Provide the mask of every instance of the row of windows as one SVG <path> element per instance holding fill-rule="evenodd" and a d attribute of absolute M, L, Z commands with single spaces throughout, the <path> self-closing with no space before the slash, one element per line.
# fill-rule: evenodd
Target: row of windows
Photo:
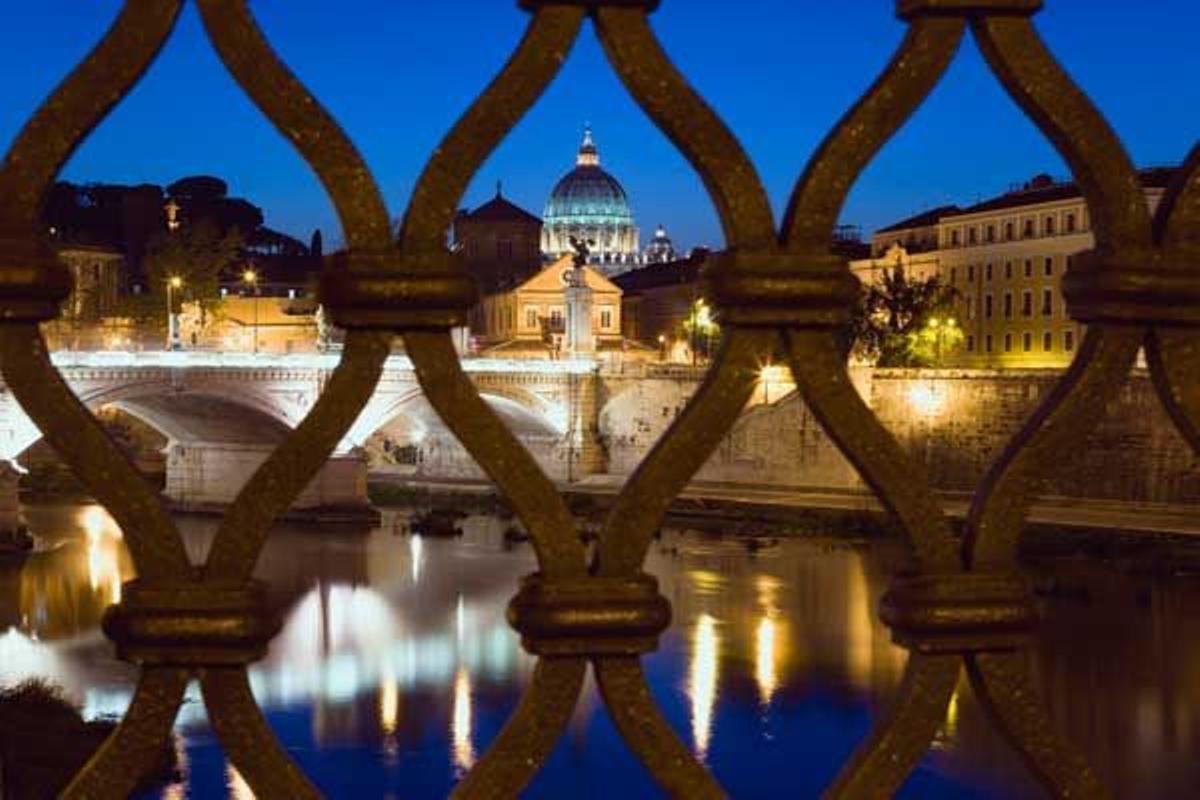
<path fill-rule="evenodd" d="M 1073 352 L 1075 347 L 1075 332 L 1069 330 L 1062 333 L 1062 352 Z M 1041 339 L 1041 346 L 1042 352 L 1054 352 L 1054 336 L 1052 331 L 1043 331 Z M 1034 343 L 1034 335 L 1030 332 L 1024 332 L 1021 337 L 1021 350 L 1025 353 L 1033 353 Z M 1008 353 L 1013 352 L 1015 339 L 1013 333 L 1006 333 L 1003 337 L 1003 352 Z M 983 352 L 988 353 L 994 352 L 994 337 L 989 334 L 983 337 Z M 975 335 L 968 335 L 966 339 L 966 351 L 972 353 L 976 352 L 977 342 Z"/>
<path fill-rule="evenodd" d="M 1036 270 L 1034 258 L 1027 258 L 1022 261 L 1006 260 L 1003 264 L 1003 278 L 1011 281 L 1019 268 L 1025 278 L 1033 278 Z M 1052 255 L 1041 258 L 1040 271 L 1043 277 L 1053 277 L 1056 273 L 1055 259 Z M 996 272 L 995 264 L 988 262 L 982 266 L 981 272 L 984 282 L 992 282 Z M 974 283 L 978 273 L 976 264 L 966 265 L 966 277 L 967 283 Z M 952 286 L 957 283 L 959 275 L 958 267 L 951 267 L 949 271 L 949 281 Z M 1072 258 L 1068 257 L 1068 264 Z"/>
<path fill-rule="evenodd" d="M 1039 308 L 1040 315 L 1044 317 L 1050 317 L 1054 315 L 1054 292 L 1050 289 L 1043 289 L 1041 295 L 1041 300 Z M 1026 289 L 1021 296 L 1020 316 L 1028 318 L 1034 316 L 1034 292 Z M 1007 291 L 1003 296 L 1003 318 L 1008 319 L 1014 318 L 1014 294 Z M 983 315 L 985 319 L 993 319 L 995 310 L 993 294 L 986 294 L 983 299 Z M 976 315 L 976 298 L 969 295 L 966 299 L 966 319 L 974 319 Z"/>
<path fill-rule="evenodd" d="M 954 247 L 962 246 L 965 232 L 965 240 L 967 247 L 985 243 L 1007 242 L 1030 239 L 1042 236 L 1070 235 L 1082 231 L 1080 216 L 1075 211 L 1062 213 L 1060 223 L 1058 214 L 1047 214 L 1040 219 L 1028 217 L 1021 221 L 1019 231 L 1017 220 L 1005 221 L 1003 225 L 991 224 L 950 229 L 949 246 Z"/>

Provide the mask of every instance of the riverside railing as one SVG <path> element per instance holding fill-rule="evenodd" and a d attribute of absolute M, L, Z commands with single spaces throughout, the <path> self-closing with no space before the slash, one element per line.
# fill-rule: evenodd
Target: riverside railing
<path fill-rule="evenodd" d="M 671 501 L 706 459 L 753 395 L 759 363 L 784 354 L 803 399 L 894 518 L 911 551 L 914 572 L 896 578 L 879 612 L 910 655 L 897 700 L 827 791 L 833 798 L 891 795 L 930 746 L 963 666 L 991 721 L 1054 795 L 1093 798 L 1107 795 L 1083 756 L 1056 734 L 1034 690 L 1024 651 L 1038 620 L 1016 558 L 1017 542 L 1038 479 L 1095 424 L 1144 346 L 1161 400 L 1189 443 L 1200 449 L 1200 279 L 1200 149 L 1195 150 L 1152 219 L 1130 160 L 1106 121 L 1054 60 L 1030 22 L 1042 0 L 898 0 L 909 32 L 882 76 L 826 139 L 799 180 L 781 226 L 777 229 L 762 183 L 737 140 L 667 59 L 647 20 L 659 0 L 519 0 L 533 21 L 510 61 L 434 152 L 413 194 L 397 242 L 376 182 L 347 137 L 273 52 L 242 0 L 196 0 L 211 42 L 234 78 L 319 175 L 341 218 L 348 250 L 327 263 L 321 300 L 347 334 L 340 361 L 315 408 L 246 485 L 224 518 L 205 564 L 193 566 L 164 507 L 57 374 L 37 325 L 55 318 L 70 282 L 39 225 L 43 198 L 70 153 L 140 79 L 170 35 L 184 0 L 128 0 L 112 29 L 28 122 L 0 169 L 0 367 L 6 384 L 51 443 L 121 526 L 139 575 L 103 623 L 122 657 L 141 665 L 140 683 L 121 725 L 65 791 L 68 797 L 125 797 L 154 760 L 171 729 L 188 681 L 198 677 L 212 726 L 234 765 L 260 797 L 307 797 L 319 793 L 275 740 L 250 692 L 246 671 L 278 629 L 251 574 L 271 524 L 322 465 L 368 401 L 395 336 L 401 335 L 428 399 L 518 512 L 531 536 L 541 569 L 523 581 L 510 605 L 510 620 L 539 662 L 525 696 L 489 750 L 454 790 L 459 797 L 513 797 L 537 772 L 565 728 L 590 666 L 620 734 L 667 793 L 689 798 L 722 796 L 722 789 L 675 735 L 653 703 L 639 662 L 670 621 L 669 606 L 641 565 Z M 728 332 L 700 390 L 620 492 L 589 562 L 562 496 L 474 389 L 455 353 L 449 328 L 464 321 L 475 296 L 472 281 L 444 245 L 454 212 L 471 176 L 546 87 L 589 18 L 628 91 L 700 173 L 722 220 L 728 247 L 708 262 L 708 292 Z M 1096 246 L 1063 279 L 1072 316 L 1089 327 L 1073 365 L 1000 456 L 977 490 L 963 540 L 954 538 L 935 493 L 852 387 L 835 338 L 859 292 L 856 280 L 828 248 L 844 198 L 859 173 L 937 84 L 969 28 L 1001 83 L 1062 154 L 1087 199 Z"/>

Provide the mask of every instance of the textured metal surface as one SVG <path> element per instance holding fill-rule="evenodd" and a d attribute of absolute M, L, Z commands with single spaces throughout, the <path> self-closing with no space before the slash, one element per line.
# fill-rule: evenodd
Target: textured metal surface
<path fill-rule="evenodd" d="M 1200 156 L 1197 147 L 1151 221 L 1135 172 L 1118 138 L 1041 42 L 1031 21 L 1042 0 L 899 0 L 896 11 L 910 30 L 884 73 L 832 131 L 804 170 L 778 229 L 761 180 L 733 134 L 670 62 L 647 19 L 657 0 L 519 0 L 533 16 L 511 59 L 435 150 L 415 188 L 396 242 L 377 183 L 345 133 L 274 53 L 243 0 L 197 0 L 207 35 L 234 79 L 319 176 L 340 217 L 348 247 L 324 266 L 323 302 L 348 333 L 342 357 L 313 410 L 250 480 L 226 515 L 204 566 L 192 568 L 169 515 L 51 365 L 36 323 L 51 318 L 70 285 L 38 226 L 43 197 L 70 154 L 140 78 L 171 34 L 183 0 L 129 0 L 111 30 L 29 121 L 0 166 L 0 371 L 18 402 L 122 528 L 139 576 L 104 623 L 122 656 L 142 666 L 138 689 L 120 726 L 65 791 L 68 797 L 128 796 L 168 737 L 188 681 L 198 679 L 217 738 L 248 783 L 261 797 L 309 797 L 319 793 L 276 742 L 249 690 L 245 665 L 261 655 L 277 628 L 250 578 L 271 526 L 335 449 L 371 396 L 394 338 L 401 335 L 428 400 L 517 511 L 533 542 L 540 570 L 515 589 L 509 617 L 539 661 L 521 702 L 491 747 L 454 790 L 458 798 L 516 797 L 536 774 L 564 732 L 591 668 L 618 731 L 665 792 L 679 798 L 721 797 L 724 792 L 656 708 L 639 661 L 669 621 L 669 606 L 641 567 L 670 504 L 732 427 L 752 396 L 761 364 L 785 361 L 807 406 L 889 512 L 910 552 L 912 573 L 897 576 L 880 614 L 911 654 L 897 698 L 826 791 L 829 797 L 891 797 L 928 750 L 964 669 L 989 718 L 1053 796 L 1095 798 L 1107 793 L 1084 758 L 1055 732 L 1034 689 L 1025 649 L 1038 623 L 1015 555 L 1037 482 L 1065 451 L 1076 450 L 1122 384 L 1143 344 L 1163 403 L 1185 438 L 1200 449 Z M 723 322 L 723 341 L 706 381 L 619 493 L 589 565 L 575 521 L 553 483 L 481 397 L 463 370 L 448 334 L 472 302 L 471 282 L 444 242 L 470 179 L 556 76 L 588 19 L 632 97 L 696 169 L 716 207 L 728 244 L 705 268 L 709 291 Z M 960 546 L 927 479 L 859 397 L 839 353 L 836 330 L 846 319 L 858 289 L 846 266 L 829 254 L 830 237 L 853 181 L 941 80 L 969 27 L 1001 83 L 1065 158 L 1088 200 L 1097 246 L 1065 278 L 1073 315 L 1091 324 L 1074 363 L 996 460 L 977 492 Z"/>

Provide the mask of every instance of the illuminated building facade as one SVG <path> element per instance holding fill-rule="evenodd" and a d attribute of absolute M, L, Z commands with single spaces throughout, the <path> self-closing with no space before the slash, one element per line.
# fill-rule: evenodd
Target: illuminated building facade
<path fill-rule="evenodd" d="M 962 345 L 942 356 L 941 365 L 980 368 L 1062 368 L 1071 363 L 1085 329 L 1069 317 L 1061 291 L 1061 278 L 1076 255 L 1093 247 L 1094 241 L 1087 205 L 1074 182 L 1059 182 L 1040 174 L 1018 188 L 966 208 L 942 207 L 881 230 L 872 238 L 872 257 L 850 262 L 852 270 L 865 283 L 875 282 L 882 271 L 903 267 L 910 278 L 939 277 L 957 293 L 954 323 L 962 329 Z M 1172 167 L 1140 170 L 1147 204 L 1153 214 L 1174 172 Z"/>
<path fill-rule="evenodd" d="M 601 168 L 598 150 L 589 127 L 578 152 L 575 168 L 561 179 L 552 191 L 543 215 L 542 248 L 544 256 L 553 261 L 576 251 L 571 244 L 572 238 L 591 242 L 591 262 L 609 275 L 616 275 L 637 265 L 641 259 L 639 234 L 627 195 L 618 180 Z"/>
<path fill-rule="evenodd" d="M 528 280 L 508 291 L 498 292 L 485 296 L 472 312 L 472 333 L 485 347 L 502 355 L 551 355 L 566 351 L 568 298 L 574 268 L 571 256 L 564 256 Z M 596 268 L 588 266 L 582 270 L 586 288 L 590 290 L 590 309 L 593 349 L 600 351 L 621 348 L 621 289 Z"/>

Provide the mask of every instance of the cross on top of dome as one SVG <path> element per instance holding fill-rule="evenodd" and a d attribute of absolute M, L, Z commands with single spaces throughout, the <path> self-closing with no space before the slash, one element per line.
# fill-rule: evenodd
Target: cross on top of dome
<path fill-rule="evenodd" d="M 584 137 L 577 156 L 577 166 L 599 166 L 599 159 L 598 150 L 595 144 L 590 124 L 585 126 Z"/>

